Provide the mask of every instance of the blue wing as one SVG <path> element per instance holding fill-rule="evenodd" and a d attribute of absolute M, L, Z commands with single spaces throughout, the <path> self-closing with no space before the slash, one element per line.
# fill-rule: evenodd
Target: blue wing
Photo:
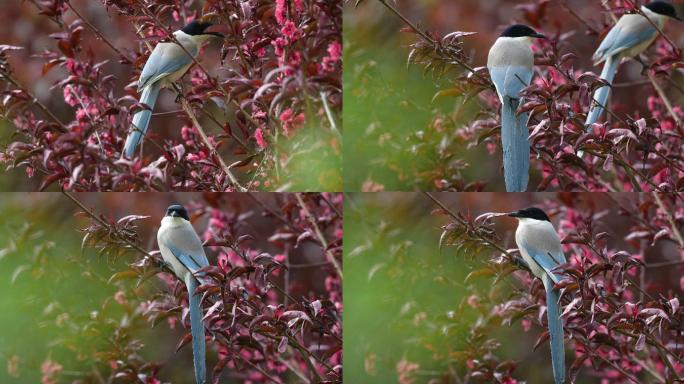
<path fill-rule="evenodd" d="M 524 247 L 529 256 L 550 276 L 555 283 L 558 283 L 563 276 L 553 270 L 560 265 L 567 263 L 564 254 L 560 251 L 551 252 L 537 249 L 533 247 L 529 246 L 529 244 L 523 242 L 520 246 Z"/>
<path fill-rule="evenodd" d="M 529 85 L 533 76 L 533 69 L 528 67 L 520 66 L 508 66 L 504 67 L 494 67 L 489 69 L 491 79 L 495 86 L 500 97 L 507 97 L 517 99 L 520 97 L 519 95 L 522 90 Z"/>
<path fill-rule="evenodd" d="M 602 42 L 594 55 L 594 61 L 604 61 L 607 57 L 631 48 L 651 39 L 655 37 L 657 31 L 644 17 L 638 16 L 644 20 L 633 19 L 629 27 L 625 27 L 626 22 L 622 23 L 619 22 L 611 29 Z"/>
<path fill-rule="evenodd" d="M 179 249 L 169 244 L 165 244 L 168 248 L 181 263 L 190 271 L 194 274 L 198 270 L 202 268 L 209 263 L 203 263 L 195 257 L 189 254 L 183 252 Z"/>
<path fill-rule="evenodd" d="M 157 81 L 161 76 L 175 72 L 192 63 L 192 59 L 177 43 L 159 43 L 153 50 L 143 68 L 138 83 L 139 90 L 150 83 Z M 189 53 L 193 55 L 197 54 L 195 47 L 193 52 L 193 48 L 188 49 Z"/>

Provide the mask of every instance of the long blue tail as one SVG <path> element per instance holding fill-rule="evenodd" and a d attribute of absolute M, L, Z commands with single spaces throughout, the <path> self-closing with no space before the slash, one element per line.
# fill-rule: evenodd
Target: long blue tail
<path fill-rule="evenodd" d="M 598 89 L 597 89 L 592 97 L 592 104 L 585 123 L 585 127 L 589 132 L 593 129 L 592 126 L 600 117 L 604 109 L 602 106 L 606 106 L 606 105 L 610 91 L 610 86 L 604 86 Z M 615 75 L 620 62 L 620 57 L 609 56 L 606 60 L 600 77 L 610 84 L 612 84 Z"/>
<path fill-rule="evenodd" d="M 501 115 L 501 132 L 503 152 L 504 178 L 507 192 L 525 192 L 529 178 L 529 157 L 530 153 L 529 132 L 527 127 L 528 113 L 523 113 L 516 117 L 519 101 L 504 96 Z"/>
<path fill-rule="evenodd" d="M 132 158 L 135 150 L 148 128 L 149 122 L 152 115 L 152 110 L 155 104 L 161 88 L 159 84 L 155 83 L 144 88 L 141 95 L 140 103 L 149 106 L 150 110 L 145 109 L 138 112 L 134 115 L 131 127 L 123 151 L 123 155 L 128 158 Z"/>
<path fill-rule="evenodd" d="M 560 315 L 560 292 L 553 290 L 554 283 L 548 275 L 544 275 L 543 282 L 546 293 L 548 323 L 550 340 L 550 345 L 554 380 L 555 384 L 563 384 L 565 381 L 565 359 L 564 340 L 563 325 Z"/>
<path fill-rule="evenodd" d="M 206 379 L 206 351 L 204 325 L 202 319 L 202 312 L 200 303 L 202 295 L 194 293 L 199 284 L 195 277 L 189 275 L 186 282 L 189 296 L 189 307 L 191 326 L 192 344 L 196 384 L 204 384 Z"/>

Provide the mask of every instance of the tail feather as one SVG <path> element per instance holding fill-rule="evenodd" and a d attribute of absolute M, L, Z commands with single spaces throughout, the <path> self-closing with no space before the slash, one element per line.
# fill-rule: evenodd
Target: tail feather
<path fill-rule="evenodd" d="M 501 117 L 501 131 L 503 151 L 504 177 L 507 192 L 522 192 L 526 190 L 529 178 L 529 157 L 530 151 L 529 138 L 529 132 L 527 127 L 528 113 L 523 113 L 516 117 L 516 113 L 519 102 L 504 96 Z"/>
<path fill-rule="evenodd" d="M 592 131 L 592 126 L 600 117 L 604 110 L 603 106 L 607 106 L 606 105 L 610 91 L 610 86 L 603 86 L 595 91 L 592 97 L 592 104 L 591 106 L 585 122 L 585 126 L 588 131 Z M 600 77 L 610 84 L 612 84 L 615 75 L 620 61 L 619 57 L 610 56 L 606 60 Z"/>
<path fill-rule="evenodd" d="M 193 276 L 189 275 L 186 282 L 189 296 L 189 306 L 191 326 L 192 342 L 193 355 L 196 383 L 199 384 L 204 384 L 206 380 L 206 351 L 204 325 L 202 319 L 202 312 L 200 303 L 202 295 L 194 293 L 199 284 L 197 280 Z"/>
<path fill-rule="evenodd" d="M 547 313 L 550 340 L 550 344 L 554 382 L 556 384 L 563 384 L 565 381 L 565 360 L 564 337 L 562 320 L 560 314 L 560 294 L 557 290 L 553 291 L 553 281 L 547 274 L 543 279 L 543 283 L 546 291 Z"/>
<path fill-rule="evenodd" d="M 132 124 L 123 151 L 123 155 L 128 158 L 132 158 L 137 146 L 146 132 L 152 115 L 152 110 L 155 104 L 161 88 L 158 84 L 152 84 L 152 85 L 145 87 L 142 92 L 140 102 L 142 104 L 148 105 L 151 109 L 145 109 L 138 112 L 133 116 Z"/>

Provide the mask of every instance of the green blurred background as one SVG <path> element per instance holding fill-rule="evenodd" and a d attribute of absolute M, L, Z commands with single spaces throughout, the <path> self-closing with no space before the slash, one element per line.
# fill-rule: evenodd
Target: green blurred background
<path fill-rule="evenodd" d="M 345 309 L 344 328 L 345 383 L 395 383 L 401 380 L 399 372 L 414 363 L 413 380 L 401 383 L 455 383 L 453 372 L 463 377 L 465 359 L 462 354 L 471 325 L 491 303 L 477 307 L 478 300 L 487 300 L 493 280 L 487 277 L 465 279 L 469 273 L 481 269 L 493 254 L 458 254 L 453 247 L 445 247 L 440 254 L 439 241 L 443 226 L 450 221 L 445 216 L 430 214 L 438 207 L 423 193 L 382 193 L 353 193 L 345 195 Z M 546 201 L 555 205 L 564 200 L 585 212 L 592 206 L 601 218 L 595 225 L 595 231 L 611 231 L 616 248 L 634 252 L 623 240 L 634 223 L 618 215 L 619 210 L 614 201 L 636 202 L 637 194 L 613 194 L 612 198 L 600 193 L 571 194 L 541 193 L 432 193 L 453 212 L 477 216 L 486 212 L 508 212 L 532 205 L 543 206 Z M 533 346 L 544 330 L 533 319 L 530 331 L 524 332 L 519 319 L 510 326 L 486 327 L 485 339 L 494 339 L 502 344 L 495 352 L 501 360 L 513 360 L 519 364 L 513 376 L 529 383 L 549 382 L 551 375 L 548 344 L 544 342 L 535 352 Z M 678 271 L 650 270 L 648 281 L 656 282 L 649 288 L 664 292 L 678 287 Z M 514 233 L 517 223 L 513 218 L 494 219 L 496 231 L 504 247 L 515 248 Z M 647 252 L 648 260 L 675 259 L 679 257 L 677 249 L 666 242 L 661 242 Z M 526 288 L 512 275 L 497 284 L 495 303 L 508 292 Z M 577 383 L 600 383 L 583 368 L 578 377 Z M 553 224 L 558 228 L 559 217 L 552 217 Z M 567 360 L 572 362 L 573 353 L 568 349 Z M 475 292 L 478 296 L 473 303 L 472 296 Z"/>
<path fill-rule="evenodd" d="M 164 382 L 188 383 L 193 381 L 192 350 L 187 346 L 176 353 L 176 346 L 187 331 L 173 316 L 171 320 L 161 320 L 154 328 L 139 315 L 146 304 L 169 292 L 161 276 L 147 279 L 136 289 L 136 280 L 125 279 L 109 282 L 114 273 L 130 270 L 129 264 L 139 260 L 139 254 L 125 253 L 120 256 L 102 254 L 92 247 L 81 248 L 84 233 L 79 230 L 91 224 L 90 218 L 75 214 L 81 210 L 62 193 L 43 192 L 39 193 L 0 193 L 0 384 L 41 383 L 41 366 L 48 359 L 64 367 L 57 382 L 70 383 L 97 369 L 106 373 L 113 360 L 101 352 L 109 352 L 116 345 L 142 343 L 140 363 L 161 363 L 158 378 Z M 157 250 L 156 231 L 166 208 L 173 203 L 196 204 L 219 208 L 229 215 L 234 213 L 241 215 L 235 231 L 254 235 L 249 248 L 274 254 L 283 252 L 282 248 L 267 238 L 283 225 L 275 216 L 264 214 L 263 208 L 246 194 L 178 193 L 80 193 L 75 195 L 86 207 L 115 221 L 127 215 L 151 216 L 137 222 L 137 232 L 143 249 Z M 289 293 L 296 297 L 320 294 L 325 291 L 324 281 L 329 272 L 324 268 L 293 268 L 289 274 L 290 284 Z M 322 255 L 317 244 L 305 244 L 288 252 L 288 259 L 294 264 L 318 263 Z M 227 369 L 221 377 L 221 383 L 244 383 L 243 373 Z M 272 193 L 255 193 L 254 197 L 267 206 L 278 207 L 277 195 Z M 210 215 L 203 215 L 193 223 L 200 234 L 207 226 Z M 215 348 L 207 349 L 208 370 L 212 369 L 218 360 Z M 209 249 L 207 253 L 210 263 L 216 265 L 216 251 Z M 131 330 L 124 334 L 116 333 L 117 329 Z M 276 282 L 283 285 L 283 275 Z"/>
<path fill-rule="evenodd" d="M 458 74 L 453 65 L 451 72 L 437 78 L 417 64 L 406 65 L 411 46 L 417 40 L 406 24 L 377 0 L 364 0 L 355 8 L 356 1 L 346 2 L 344 17 L 344 112 L 345 143 L 344 154 L 344 191 L 477 190 L 466 186 L 474 181 L 486 182 L 480 189 L 488 191 L 504 191 L 499 133 L 475 145 L 469 145 L 475 138 L 466 141 L 459 137 L 459 130 L 466 135 L 481 132 L 472 128 L 464 129 L 481 112 L 486 117 L 498 119 L 498 111 L 485 108 L 485 103 L 472 99 L 464 104 L 463 94 L 451 93 L 432 99 L 438 92 L 452 89 Z M 554 1 L 490 0 L 484 1 L 436 0 L 390 1 L 412 23 L 440 37 L 455 31 L 477 32 L 463 39 L 465 53 L 472 58 L 470 66 L 485 67 L 489 48 L 504 28 L 513 23 L 527 23 L 551 36 L 566 35 L 566 43 L 559 44 L 560 54 L 573 53 L 577 56 L 572 62 L 578 72 L 597 71 L 589 59 L 599 43 L 599 37 L 587 33 L 585 22 L 600 30 L 607 17 L 599 2 L 591 0 Z M 627 111 L 646 108 L 646 94 L 652 94 L 653 90 L 640 74 L 641 65 L 633 61 L 622 65 L 616 81 L 634 84 L 613 97 Z M 541 181 L 541 166 L 531 158 L 530 190 Z M 681 46 L 684 36 L 672 22 L 667 30 L 669 35 Z M 537 19 L 535 13 L 542 2 L 545 16 Z M 563 4 L 572 8 L 582 21 L 570 14 Z M 681 5 L 676 5 L 681 13 Z"/>

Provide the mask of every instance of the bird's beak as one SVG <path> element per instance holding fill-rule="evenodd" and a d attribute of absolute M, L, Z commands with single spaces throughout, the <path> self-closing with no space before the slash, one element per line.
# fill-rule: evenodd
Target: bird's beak
<path fill-rule="evenodd" d="M 171 217 L 178 217 L 178 215 L 176 211 L 172 211 L 170 214 Z"/>
<path fill-rule="evenodd" d="M 532 37 L 544 39 L 548 39 L 549 38 L 544 35 L 539 33 L 535 33 Z"/>
<path fill-rule="evenodd" d="M 680 16 L 676 15 L 675 14 L 674 18 L 679 21 L 684 21 L 684 18 L 683 20 Z"/>
<path fill-rule="evenodd" d="M 517 211 L 515 212 L 508 213 L 507 217 L 508 216 L 510 217 L 514 217 L 516 218 L 521 217 L 519 213 Z"/>

